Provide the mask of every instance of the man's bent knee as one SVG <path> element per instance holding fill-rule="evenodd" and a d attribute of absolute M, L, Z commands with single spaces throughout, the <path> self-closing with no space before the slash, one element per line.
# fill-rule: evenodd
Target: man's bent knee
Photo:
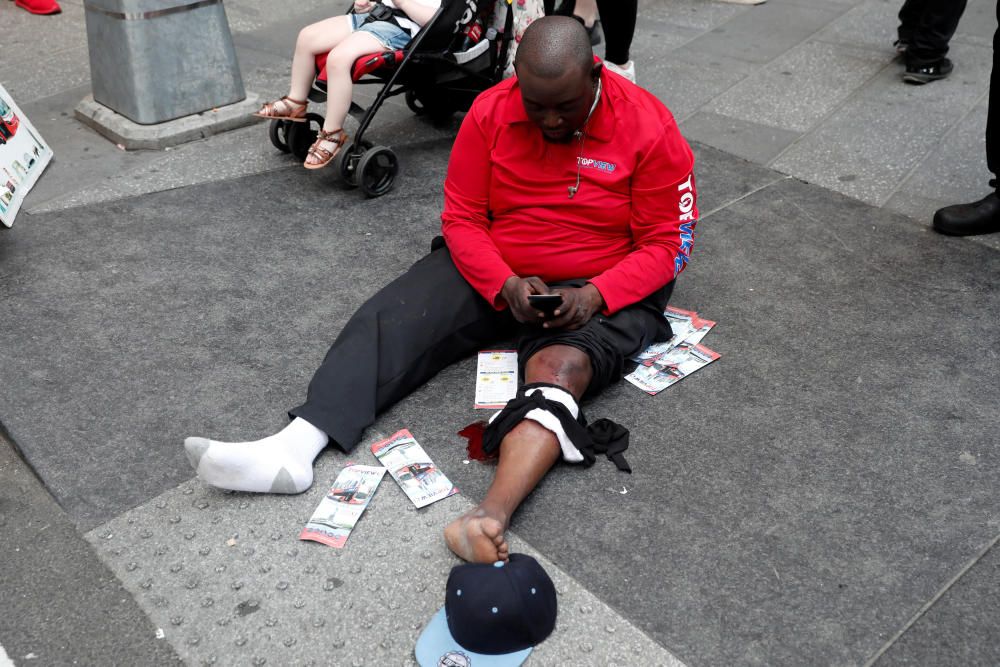
<path fill-rule="evenodd" d="M 525 365 L 526 383 L 544 382 L 561 386 L 569 390 L 578 401 L 590 383 L 593 373 L 589 355 L 576 347 L 564 345 L 553 345 L 541 349 L 530 357 Z"/>

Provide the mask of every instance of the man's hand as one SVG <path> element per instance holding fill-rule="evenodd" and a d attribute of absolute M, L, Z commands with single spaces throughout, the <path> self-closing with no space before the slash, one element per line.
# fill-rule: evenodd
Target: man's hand
<path fill-rule="evenodd" d="M 552 317 L 544 322 L 543 327 L 548 328 L 564 328 L 568 330 L 573 330 L 581 328 L 598 312 L 604 307 L 604 301 L 599 291 L 593 284 L 587 283 L 583 287 L 577 288 L 568 287 L 555 289 L 553 293 L 560 294 L 563 298 L 563 303 L 555 311 Z"/>
<path fill-rule="evenodd" d="M 372 4 L 373 4 L 371 0 L 355 0 L 354 5 L 354 9 L 355 13 L 360 14 L 367 13 L 370 11 Z"/>
<path fill-rule="evenodd" d="M 518 322 L 538 324 L 544 319 L 544 315 L 530 304 L 527 297 L 531 294 L 548 294 L 552 292 L 540 278 L 534 276 L 523 279 L 517 276 L 510 276 L 505 282 L 501 290 L 501 295 L 510 308 L 513 315 Z"/>

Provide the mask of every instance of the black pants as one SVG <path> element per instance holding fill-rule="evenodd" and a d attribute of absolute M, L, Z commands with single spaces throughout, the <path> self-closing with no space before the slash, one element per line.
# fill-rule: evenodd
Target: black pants
<path fill-rule="evenodd" d="M 653 343 L 670 338 L 670 328 L 662 314 L 673 288 L 673 282 L 649 297 L 610 316 L 598 315 L 579 331 L 553 331 L 517 323 L 508 310 L 496 311 L 467 283 L 455 267 L 446 248 L 439 248 L 425 257 L 363 304 L 342 330 L 309 385 L 306 402 L 288 414 L 302 418 L 324 431 L 345 451 L 355 448 L 365 428 L 374 422 L 376 415 L 411 393 L 449 365 L 496 342 L 515 338 L 522 366 L 534 354 L 548 345 L 569 345 L 585 351 L 590 358 L 593 376 L 586 394 L 593 395 L 620 379 L 626 359 Z"/>
<path fill-rule="evenodd" d="M 947 54 L 950 40 L 954 34 L 967 4 L 966 0 L 906 0 L 899 13 L 900 25 L 898 29 L 898 38 L 908 44 L 906 59 L 908 65 L 919 67 L 937 62 Z"/>
<path fill-rule="evenodd" d="M 637 18 L 638 0 L 596 0 L 606 44 L 605 49 L 605 60 L 618 65 L 625 65 L 630 59 L 630 49 L 634 34 Z M 544 0 L 546 14 L 572 15 L 576 0 L 564 0 L 557 10 L 555 0 Z"/>
<path fill-rule="evenodd" d="M 1000 27 L 995 33 L 993 45 L 993 62 L 990 85 L 986 134 L 986 150 L 988 166 L 994 177 L 990 184 L 1000 193 L 997 180 L 1000 175 L 1000 67 L 998 67 L 998 59 L 1000 59 Z M 997 5 L 997 18 L 1000 23 L 1000 3 Z"/>

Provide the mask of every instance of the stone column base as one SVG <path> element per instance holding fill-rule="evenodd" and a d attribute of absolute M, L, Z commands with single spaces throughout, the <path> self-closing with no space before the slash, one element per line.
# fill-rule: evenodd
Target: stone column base
<path fill-rule="evenodd" d="M 255 123 L 261 120 L 251 114 L 259 109 L 261 103 L 258 95 L 249 92 L 244 100 L 234 104 L 152 125 L 139 124 L 94 101 L 91 95 L 83 99 L 73 111 L 78 120 L 127 150 L 140 149 L 158 150 L 201 139 L 209 136 Z"/>

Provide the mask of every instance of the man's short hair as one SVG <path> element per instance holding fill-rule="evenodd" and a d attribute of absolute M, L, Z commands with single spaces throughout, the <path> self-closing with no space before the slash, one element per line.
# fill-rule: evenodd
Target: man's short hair
<path fill-rule="evenodd" d="M 527 68 L 535 75 L 544 78 L 556 78 L 563 75 L 569 68 L 576 67 L 582 70 L 590 70 L 593 65 L 593 52 L 589 36 L 581 23 L 573 18 L 561 16 L 547 16 L 533 22 L 525 31 L 519 44 L 515 59 L 515 69 Z"/>

